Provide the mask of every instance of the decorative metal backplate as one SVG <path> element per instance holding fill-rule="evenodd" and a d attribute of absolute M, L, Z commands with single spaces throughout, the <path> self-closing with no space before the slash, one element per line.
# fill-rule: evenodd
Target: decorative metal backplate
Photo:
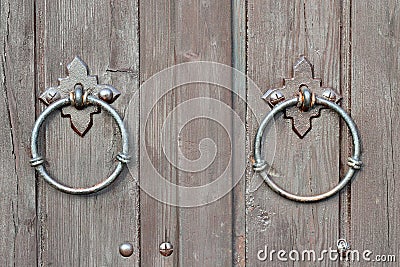
<path fill-rule="evenodd" d="M 338 103 L 342 97 L 331 88 L 322 87 L 321 79 L 315 78 L 313 66 L 306 57 L 301 56 L 295 64 L 293 68 L 293 78 L 284 78 L 283 87 L 281 88 L 269 89 L 262 97 L 272 108 L 278 103 L 285 100 L 285 95 L 292 97 L 294 95 L 298 95 L 302 87 L 306 87 L 317 96 L 321 96 L 333 102 Z M 295 107 L 289 108 L 285 110 L 285 118 L 292 120 L 292 127 L 295 133 L 302 139 L 311 129 L 311 119 L 320 116 L 320 110 L 324 108 L 323 106 L 317 106 L 309 110 L 302 110 Z"/>
<path fill-rule="evenodd" d="M 112 92 L 109 99 L 104 100 L 110 104 L 115 101 L 121 93 L 116 89 L 109 85 L 98 84 L 98 78 L 94 75 L 89 75 L 88 66 L 79 57 L 75 57 L 71 63 L 67 65 L 68 76 L 65 78 L 59 78 L 59 85 L 56 87 L 50 87 L 38 98 L 47 105 L 49 105 L 59 99 L 64 98 L 69 98 L 74 89 L 78 85 L 84 88 L 85 93 L 101 98 L 103 98 L 98 96 L 100 91 L 106 89 L 105 91 Z M 92 118 L 93 114 L 100 113 L 101 110 L 99 106 L 91 105 L 86 106 L 82 109 L 79 109 L 72 105 L 62 108 L 62 116 L 70 118 L 71 126 L 76 133 L 82 137 L 89 131 L 93 123 Z"/>

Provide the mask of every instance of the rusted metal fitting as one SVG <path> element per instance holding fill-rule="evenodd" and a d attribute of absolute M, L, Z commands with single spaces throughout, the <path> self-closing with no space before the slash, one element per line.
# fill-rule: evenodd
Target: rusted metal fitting
<path fill-rule="evenodd" d="M 315 96 L 313 92 L 311 92 L 307 86 L 308 85 L 301 85 L 299 91 L 298 107 L 303 111 L 306 112 L 313 108 L 313 107 L 315 103 Z"/>
<path fill-rule="evenodd" d="M 161 255 L 166 257 L 170 256 L 173 252 L 173 247 L 171 243 L 169 242 L 164 242 L 160 244 L 159 251 Z"/>
<path fill-rule="evenodd" d="M 76 84 L 73 91 L 70 92 L 70 97 L 71 105 L 78 109 L 83 109 L 85 106 L 86 105 L 84 97 L 85 93 L 83 88 L 81 84 Z"/>

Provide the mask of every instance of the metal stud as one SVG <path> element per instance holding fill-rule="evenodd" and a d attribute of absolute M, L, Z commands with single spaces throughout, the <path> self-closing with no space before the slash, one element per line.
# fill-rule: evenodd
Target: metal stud
<path fill-rule="evenodd" d="M 113 100 L 113 92 L 112 90 L 108 88 L 103 88 L 105 89 L 100 90 L 99 95 L 98 93 L 99 98 L 108 103 L 112 102 Z"/>
<path fill-rule="evenodd" d="M 48 103 L 52 103 L 56 101 L 61 98 L 61 96 L 60 92 L 53 88 L 49 88 L 42 96 L 41 100 Z"/>
<path fill-rule="evenodd" d="M 121 244 L 119 248 L 119 250 L 120 254 L 124 257 L 128 257 L 132 255 L 133 253 L 133 245 L 131 243 L 127 242 L 126 242 L 122 244 Z"/>
<path fill-rule="evenodd" d="M 278 90 L 274 92 L 270 95 L 270 100 L 269 100 L 271 104 L 275 105 L 285 100 L 285 98 L 282 92 Z"/>
<path fill-rule="evenodd" d="M 161 254 L 162 255 L 166 257 L 170 256 L 173 252 L 173 247 L 171 243 L 169 242 L 164 242 L 160 244 L 160 246 L 159 250 Z"/>
<path fill-rule="evenodd" d="M 301 85 L 299 91 L 299 102 L 297 106 L 303 111 L 307 112 L 308 111 L 314 106 L 315 100 L 315 96 L 309 89 L 306 85 Z"/>
<path fill-rule="evenodd" d="M 325 98 L 330 101 L 335 102 L 337 97 L 337 95 L 333 90 L 329 89 L 328 89 L 324 91 L 322 95 Z"/>

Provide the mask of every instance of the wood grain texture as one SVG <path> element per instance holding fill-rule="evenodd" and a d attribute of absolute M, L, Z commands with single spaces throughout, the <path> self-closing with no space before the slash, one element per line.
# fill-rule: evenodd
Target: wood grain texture
<path fill-rule="evenodd" d="M 200 60 L 217 62 L 230 65 L 232 49 L 231 44 L 231 1 L 226 0 L 220 1 L 206 1 L 187 0 L 180 1 L 177 11 L 177 37 L 176 50 L 178 57 L 178 63 L 195 61 Z M 229 193 L 216 201 L 204 206 L 189 209 L 179 208 L 180 228 L 180 260 L 181 266 L 232 266 L 232 194 Z M 232 158 L 232 148 L 235 144 L 231 138 L 232 134 L 232 114 L 228 111 L 219 106 L 215 106 L 213 101 L 202 101 L 192 108 L 210 115 L 211 119 L 215 114 L 219 114 L 217 122 L 207 118 L 196 119 L 187 124 L 182 133 L 182 141 L 193 142 L 199 147 L 189 146 L 183 147 L 182 151 L 188 159 L 194 160 L 203 157 L 202 153 L 208 153 L 212 149 L 202 148 L 201 143 L 206 137 L 214 141 L 216 149 L 216 158 L 205 170 L 194 173 L 187 171 L 178 172 L 179 184 L 187 186 L 205 185 L 223 177 L 230 177 L 231 170 L 227 170 L 226 176 L 222 175 Z M 179 102 L 199 97 L 204 97 L 208 99 L 214 99 L 230 107 L 232 106 L 232 95 L 230 91 L 222 87 L 206 84 L 188 86 L 179 92 Z M 180 116 L 183 117 L 185 111 L 182 109 Z M 209 78 L 218 74 L 210 73 Z M 203 198 L 208 197 L 205 193 Z"/>
<path fill-rule="evenodd" d="M 363 168 L 352 185 L 351 196 L 351 222 L 352 230 L 350 243 L 353 249 L 373 251 L 372 258 L 379 254 L 395 254 L 398 262 L 399 258 L 400 219 L 399 188 L 397 180 L 400 171 L 398 161 L 400 154 L 399 140 L 400 124 L 398 119 L 400 95 L 399 61 L 400 55 L 399 41 L 400 35 L 400 6 L 398 1 L 387 1 L 379 3 L 372 1 L 354 1 L 352 11 L 352 89 L 351 110 L 352 116 L 357 124 L 362 138 L 363 148 Z M 372 266 L 394 266 L 399 263 L 386 263 L 380 264 L 376 262 Z M 364 261 L 354 266 L 366 266 Z"/>
<path fill-rule="evenodd" d="M 89 66 L 91 74 L 98 74 L 100 83 L 111 84 L 123 94 L 113 105 L 122 117 L 130 99 L 137 89 L 138 57 L 138 15 L 137 4 L 134 0 L 121 3 L 112 1 L 36 1 L 37 60 L 38 79 L 37 88 L 37 95 L 47 87 L 57 85 L 57 78 L 66 76 L 66 65 L 78 54 Z M 125 169 L 115 182 L 107 189 L 97 194 L 89 196 L 73 196 L 59 192 L 40 179 L 39 186 L 39 238 L 40 254 L 38 258 L 38 266 L 136 266 L 139 262 L 138 209 L 137 169 L 133 166 L 130 173 Z M 42 150 L 47 160 L 46 166 L 52 176 L 70 186 L 86 186 L 94 184 L 109 175 L 116 163 L 114 158 L 121 148 L 121 142 L 117 126 L 113 119 L 104 112 L 94 117 L 93 127 L 84 138 L 79 137 L 70 127 L 68 119 L 61 118 L 59 113 L 54 113 L 45 124 Z M 124 259 L 118 252 L 119 245 L 125 241 L 131 242 L 134 247 L 134 255 Z M 131 149 L 132 161 L 138 161 L 137 150 Z M 137 122 L 137 116 L 129 115 L 133 123 Z"/>
<path fill-rule="evenodd" d="M 280 262 L 258 261 L 257 252 L 267 246 L 269 250 L 313 249 L 317 251 L 335 247 L 338 238 L 346 238 L 352 249 L 373 251 L 372 258 L 379 254 L 400 256 L 400 207 L 396 179 L 399 173 L 400 139 L 399 107 L 400 1 L 331 1 L 211 0 L 87 1 L 55 1 L 5 0 L 0 3 L 1 92 L 0 97 L 0 149 L 2 156 L 0 163 L 0 266 L 285 266 L 365 266 L 365 262 L 358 263 L 316 262 Z M 303 54 L 315 65 L 315 76 L 344 96 L 340 106 L 351 113 L 362 137 L 364 166 L 351 185 L 329 200 L 312 204 L 298 204 L 278 196 L 251 170 L 252 142 L 260 121 L 270 109 L 260 96 L 268 89 L 282 86 L 282 78 L 291 78 L 293 63 Z M 132 163 L 108 189 L 91 196 L 72 196 L 56 191 L 40 178 L 29 165 L 31 132 L 35 119 L 45 107 L 36 99 L 47 87 L 57 85 L 57 78 L 66 76 L 66 66 L 77 54 L 89 65 L 90 73 L 99 75 L 99 82 L 113 85 L 123 94 L 113 105 L 128 123 Z M 266 146 L 271 147 L 266 156 L 273 167 L 274 180 L 290 191 L 305 195 L 322 192 L 335 185 L 347 170 L 346 160 L 351 150 L 351 140 L 345 124 L 332 112 L 324 109 L 320 118 L 313 120 L 313 130 L 301 141 L 292 130 L 290 122 L 279 115 L 267 134 Z M 56 112 L 45 124 L 40 137 L 40 148 L 47 161 L 45 166 L 56 179 L 72 186 L 89 186 L 108 176 L 116 164 L 114 159 L 120 148 L 119 132 L 114 121 L 104 111 L 94 117 L 94 126 L 83 139 L 70 128 L 69 121 Z M 164 204 L 142 189 L 139 196 L 138 180 L 147 181 L 158 173 L 170 182 L 189 187 L 207 184 L 220 175 L 231 158 L 247 158 L 246 175 L 231 192 L 217 201 L 202 207 L 182 208 Z M 154 98 L 174 81 L 159 80 L 146 92 L 137 89 L 159 71 L 179 63 L 212 61 L 229 65 L 249 75 L 249 81 L 233 75 L 232 91 L 210 84 L 191 84 L 175 88 L 156 102 Z M 187 101 L 201 98 L 216 99 L 235 111 L 245 125 L 236 123 L 230 114 L 208 102 L 192 105 L 191 110 L 222 114 L 220 123 L 206 118 L 197 118 L 182 126 L 187 110 L 177 108 Z M 216 159 L 203 171 L 189 171 L 181 168 L 184 160 L 196 160 L 213 150 L 204 146 L 211 138 L 217 150 Z M 152 189 L 170 201 L 181 197 L 180 192 L 173 192 L 153 182 Z M 134 255 L 128 258 L 122 258 L 117 249 L 125 240 L 134 244 Z M 168 240 L 175 246 L 171 257 L 160 256 L 159 244 Z M 246 126 L 246 139 L 240 140 L 233 134 L 235 129 Z M 245 155 L 239 155 L 235 147 L 245 141 Z M 161 134 L 163 128 L 172 142 L 163 143 Z M 179 71 L 174 74 L 175 81 L 189 74 Z M 232 168 L 226 172 L 234 178 L 240 170 Z M 370 266 L 392 266 L 375 262 Z M 173 152 L 166 157 L 165 147 Z M 260 89 L 251 87 L 252 80 Z"/>
<path fill-rule="evenodd" d="M 247 35 L 246 29 L 247 23 L 247 6 L 245 0 L 232 1 L 232 67 L 242 73 L 242 76 L 234 71 L 233 80 L 233 84 L 232 107 L 241 120 L 239 124 L 233 121 L 232 129 L 238 129 L 246 125 L 246 65 L 247 59 L 246 55 Z M 246 200 L 246 180 L 241 169 L 232 168 L 232 177 L 242 176 L 236 186 L 234 187 L 232 196 L 233 200 L 233 205 L 232 222 L 233 226 L 232 239 L 233 261 L 232 266 L 245 266 L 246 262 Z M 244 157 L 248 160 L 251 154 L 251 142 L 246 135 L 246 140 L 240 140 L 241 136 L 233 135 L 233 144 L 245 143 L 245 151 L 244 155 L 240 155 L 241 152 L 234 149 L 231 157 L 240 159 Z M 247 166 L 248 168 L 244 171 L 250 171 L 251 166 Z"/>
<path fill-rule="evenodd" d="M 343 0 L 341 7 L 341 63 L 340 92 L 343 98 L 340 103 L 342 108 L 349 113 L 351 112 L 351 47 L 351 35 L 352 31 L 351 26 L 351 9 L 352 7 L 351 0 Z M 348 241 L 351 239 L 351 181 L 347 186 L 343 188 L 339 194 L 340 195 L 339 224 L 339 237 Z M 351 146 L 352 138 L 344 121 L 340 119 L 340 177 L 344 177 L 344 176 L 348 170 L 347 160 L 351 152 Z M 351 266 L 352 262 L 341 261 L 340 266 Z"/>
<path fill-rule="evenodd" d="M 231 107 L 232 97 L 228 90 L 207 84 L 182 86 L 165 95 L 161 100 L 155 103 L 153 118 L 142 117 L 154 102 L 152 95 L 141 91 L 141 127 L 146 127 L 145 144 L 141 144 L 141 153 L 150 153 L 152 161 L 141 160 L 140 176 L 142 180 L 156 175 L 155 170 L 171 182 L 190 187 L 209 183 L 218 176 L 227 164 L 226 158 L 231 156 L 231 141 L 227 135 L 231 128 L 231 118 L 229 112 L 224 118 L 227 128 L 223 129 L 219 124 L 207 119 L 196 119 L 187 124 L 178 134 L 173 134 L 186 114 L 181 110 L 176 111 L 167 125 L 173 142 L 166 144 L 176 151 L 169 159 L 178 160 L 178 168 L 173 167 L 163 153 L 160 132 L 167 117 L 180 103 L 202 97 L 216 99 Z M 165 68 L 175 64 L 203 60 L 231 64 L 231 1 L 147 1 L 140 5 L 141 44 L 140 48 L 141 62 L 141 82 Z M 175 208 L 154 199 L 141 190 L 141 242 L 143 253 L 141 262 L 143 266 L 230 266 L 232 262 L 232 199 L 230 194 L 215 202 L 206 206 L 190 208 Z M 215 161 L 204 171 L 189 172 L 180 168 L 177 148 L 181 149 L 185 158 L 195 160 L 202 156 L 201 143 L 204 138 L 212 139 L 218 151 Z M 162 241 L 170 241 L 174 247 L 174 253 L 168 258 L 161 257 L 157 249 Z M 193 109 L 200 112 L 213 109 L 212 104 L 193 105 Z M 163 86 L 168 86 L 168 82 L 162 81 L 153 88 L 155 97 Z M 175 197 L 174 192 L 165 192 L 166 197 L 171 194 Z M 177 72 L 177 79 L 184 74 Z M 160 185 L 154 184 L 155 189 Z M 160 193 L 164 189 L 159 187 Z"/>
<path fill-rule="evenodd" d="M 30 157 L 30 126 L 34 124 L 35 114 L 34 83 L 35 79 L 34 66 L 34 29 L 33 25 L 34 17 L 33 1 L 21 1 L 0 1 L 0 48 L 1 54 L 0 75 L 1 79 L 0 88 L 1 92 L 0 97 L 0 149 L 2 157 L 0 163 L 0 207 L 1 211 L 0 222 L 0 266 L 28 266 L 36 262 L 36 223 L 35 172 L 28 164 Z"/>
<path fill-rule="evenodd" d="M 314 64 L 315 76 L 322 79 L 324 86 L 329 86 L 339 91 L 341 74 L 340 49 L 340 38 L 341 8 L 340 1 L 319 2 L 297 1 L 274 1 L 258 0 L 248 2 L 248 74 L 264 92 L 270 88 L 278 88 L 282 86 L 282 79 L 292 77 L 292 66 L 300 55 L 304 55 Z M 260 177 L 249 172 L 247 179 L 247 215 L 246 222 L 247 244 L 247 265 L 252 266 L 261 266 L 267 263 L 270 266 L 283 266 L 287 264 L 277 261 L 276 254 L 274 261 L 261 262 L 257 258 L 257 252 L 266 248 L 270 251 L 283 249 L 287 251 L 294 249 L 301 251 L 305 249 L 314 249 L 318 251 L 335 246 L 339 231 L 339 200 L 338 196 L 322 202 L 311 204 L 302 204 L 286 200 L 270 190 Z M 271 148 L 265 156 L 272 165 L 276 182 L 291 192 L 308 195 L 326 191 L 337 183 L 339 178 L 339 121 L 337 115 L 328 110 L 322 110 L 320 118 L 313 120 L 312 129 L 301 141 L 292 130 L 290 121 L 284 120 L 282 115 L 278 116 L 274 126 L 266 133 L 267 139 L 265 146 Z M 257 92 L 248 91 L 248 137 L 253 139 L 258 126 L 257 119 L 260 120 L 270 109 Z M 310 266 L 310 262 L 291 262 L 295 266 Z M 332 266 L 331 262 L 325 261 L 317 265 Z"/>

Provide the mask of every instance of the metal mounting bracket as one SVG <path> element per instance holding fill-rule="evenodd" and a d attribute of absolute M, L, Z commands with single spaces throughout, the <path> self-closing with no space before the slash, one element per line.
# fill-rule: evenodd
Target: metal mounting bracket
<path fill-rule="evenodd" d="M 311 121 L 312 119 L 320 116 L 320 110 L 327 107 L 319 106 L 314 106 L 315 96 L 320 96 L 332 102 L 337 103 L 343 98 L 331 88 L 326 87 L 322 87 L 322 80 L 314 77 L 314 70 L 313 66 L 307 58 L 302 55 L 295 64 L 293 68 L 293 78 L 283 78 L 283 87 L 279 88 L 269 89 L 262 97 L 272 108 L 277 104 L 285 100 L 285 95 L 289 98 L 296 94 L 302 100 L 298 102 L 303 104 L 302 106 L 292 107 L 285 110 L 285 118 L 292 120 L 292 127 L 294 131 L 300 138 L 304 138 L 307 133 L 311 130 Z"/>
<path fill-rule="evenodd" d="M 62 98 L 71 98 L 72 101 L 76 99 L 76 103 L 73 101 L 73 105 L 63 107 L 61 113 L 62 117 L 66 117 L 70 118 L 71 126 L 76 133 L 82 137 L 89 131 L 93 123 L 92 116 L 101 112 L 100 106 L 94 105 L 85 105 L 85 97 L 91 95 L 100 99 L 109 104 L 113 102 L 119 97 L 120 93 L 117 89 L 109 85 L 98 84 L 98 78 L 94 75 L 89 75 L 88 65 L 76 56 L 72 62 L 67 65 L 68 76 L 65 78 L 58 78 L 59 86 L 47 88 L 46 91 L 41 94 L 39 98 L 44 104 L 48 105 Z M 79 94 L 79 97 L 75 97 Z"/>

